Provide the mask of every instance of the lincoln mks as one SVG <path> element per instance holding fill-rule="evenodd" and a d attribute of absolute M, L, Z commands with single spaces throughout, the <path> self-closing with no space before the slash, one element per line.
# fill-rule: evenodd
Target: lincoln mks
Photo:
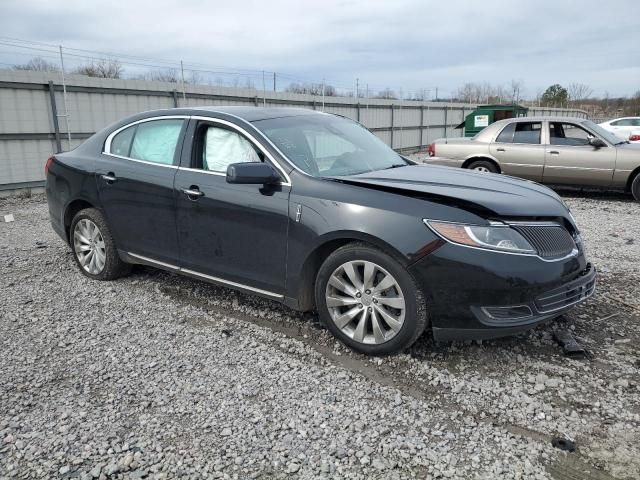
<path fill-rule="evenodd" d="M 132 264 L 144 264 L 279 301 L 297 310 L 317 312 L 322 323 L 341 341 L 358 351 L 374 355 L 387 354 L 407 348 L 428 328 L 437 340 L 490 338 L 519 332 L 554 318 L 594 293 L 596 273 L 585 254 L 579 230 L 566 205 L 554 192 L 534 182 L 493 174 L 482 175 L 460 169 L 415 164 L 392 150 L 360 124 L 338 116 L 301 109 L 232 107 L 157 110 L 132 116 L 97 133 L 74 150 L 48 158 L 46 190 L 52 227 L 70 245 L 80 272 L 94 280 L 112 280 L 128 273 Z"/>

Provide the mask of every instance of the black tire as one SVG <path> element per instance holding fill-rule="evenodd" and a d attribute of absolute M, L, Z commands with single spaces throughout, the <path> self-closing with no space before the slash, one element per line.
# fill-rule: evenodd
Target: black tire
<path fill-rule="evenodd" d="M 71 223 L 69 234 L 70 242 L 74 258 L 78 267 L 83 274 L 92 279 L 104 281 L 113 280 L 130 273 L 132 266 L 126 262 L 122 261 L 118 254 L 113 238 L 103 215 L 98 209 L 92 208 L 88 208 L 80 211 L 75 215 Z M 74 234 L 77 224 L 83 220 L 88 220 L 93 223 L 97 227 L 104 242 L 104 252 L 106 255 L 103 268 L 98 273 L 92 273 L 86 270 L 82 264 L 75 246 L 74 238 Z"/>
<path fill-rule="evenodd" d="M 635 200 L 640 202 L 640 173 L 638 173 L 634 178 L 631 184 L 631 188 L 630 189 L 633 196 Z"/>
<path fill-rule="evenodd" d="M 322 264 L 317 274 L 315 288 L 315 301 L 320 320 L 331 332 L 337 339 L 354 350 L 369 355 L 379 356 L 397 353 L 410 347 L 420 336 L 424 331 L 427 325 L 427 317 L 425 301 L 423 293 L 410 273 L 397 261 L 386 253 L 365 243 L 352 243 L 335 250 Z M 334 272 L 346 262 L 360 261 L 371 262 L 387 271 L 397 283 L 404 298 L 404 321 L 395 335 L 388 340 L 378 344 L 365 343 L 356 341 L 342 331 L 334 321 L 327 305 L 327 285 Z M 366 327 L 373 336 L 371 316 Z"/>
<path fill-rule="evenodd" d="M 499 173 L 499 169 L 492 161 L 486 160 L 477 160 L 472 162 L 468 165 L 467 169 L 481 171 L 487 171 L 493 173 Z"/>

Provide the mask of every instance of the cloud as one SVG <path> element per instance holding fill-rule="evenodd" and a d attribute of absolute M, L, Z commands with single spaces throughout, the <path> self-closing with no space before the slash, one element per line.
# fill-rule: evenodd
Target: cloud
<path fill-rule="evenodd" d="M 406 91 L 438 86 L 444 96 L 465 82 L 474 81 L 507 84 L 512 78 L 523 79 L 529 95 L 553 83 L 581 82 L 589 84 L 597 94 L 628 95 L 640 89 L 640 18 L 636 14 L 636 0 L 625 0 L 605 5 L 596 0 L 523 2 L 487 0 L 482 2 L 452 1 L 387 0 L 306 2 L 298 0 L 225 2 L 200 0 L 184 1 L 173 0 L 85 1 L 3 0 L 0 6 L 0 29 L 2 35 L 91 50 L 117 52 L 150 60 L 169 59 L 227 69 L 232 68 L 283 72 L 282 78 L 325 79 L 339 86 L 351 87 L 359 77 L 361 85 L 369 84 L 372 88 L 401 87 Z M 0 63 L 27 61 L 29 51 L 17 56 L 15 48 L 0 46 Z M 135 65 L 124 65 L 127 70 L 135 70 Z"/>

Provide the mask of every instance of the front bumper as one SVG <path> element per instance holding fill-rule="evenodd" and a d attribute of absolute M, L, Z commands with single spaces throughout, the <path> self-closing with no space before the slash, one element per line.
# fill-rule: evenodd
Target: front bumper
<path fill-rule="evenodd" d="M 582 252 L 572 257 L 552 262 L 528 255 L 514 255 L 468 248 L 450 244 L 446 244 L 412 266 L 410 271 L 422 284 L 427 302 L 435 340 L 451 340 L 489 339 L 513 334 L 527 330 L 539 324 L 557 317 L 570 308 L 584 301 L 595 293 L 596 269 L 586 261 Z"/>

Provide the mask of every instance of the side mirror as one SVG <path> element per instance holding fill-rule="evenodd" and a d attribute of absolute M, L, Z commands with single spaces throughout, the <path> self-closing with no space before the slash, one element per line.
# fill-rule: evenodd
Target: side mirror
<path fill-rule="evenodd" d="M 265 163 L 259 162 L 246 162 L 240 163 L 230 164 L 227 169 L 226 179 L 227 183 L 234 184 L 273 184 L 278 183 L 281 179 L 280 175 L 276 172 L 274 168 Z"/>
<path fill-rule="evenodd" d="M 598 149 L 607 146 L 605 142 L 601 139 L 596 137 L 591 137 L 589 140 L 589 144 L 595 148 Z"/>

